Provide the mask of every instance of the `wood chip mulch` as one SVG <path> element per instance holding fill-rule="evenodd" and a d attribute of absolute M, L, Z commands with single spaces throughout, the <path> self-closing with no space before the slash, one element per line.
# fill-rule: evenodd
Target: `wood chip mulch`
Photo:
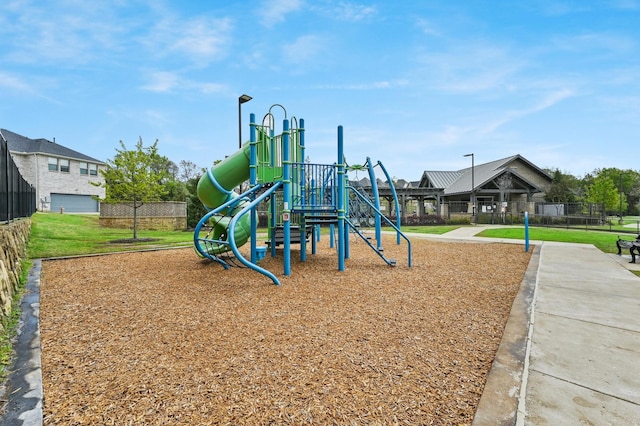
<path fill-rule="evenodd" d="M 278 287 L 263 275 L 246 268 L 223 269 L 220 265 L 200 260 L 192 249 L 132 253 L 43 262 L 40 314 L 41 327 L 45 425 L 67 425 L 350 424 L 448 424 L 463 425 L 471 423 L 512 304 L 530 258 L 521 245 L 435 242 L 413 239 L 413 268 L 406 267 L 406 243 L 396 247 L 394 238 L 385 238 L 385 255 L 396 258 L 398 266 L 389 268 L 364 242 L 352 240 L 345 272 L 338 272 L 337 256 L 324 237 L 317 255 L 308 254 L 307 262 L 301 264 L 297 250 L 292 253 L 292 275 L 284 277 L 282 255 L 265 258 L 259 265 L 275 273 L 283 283 Z"/>

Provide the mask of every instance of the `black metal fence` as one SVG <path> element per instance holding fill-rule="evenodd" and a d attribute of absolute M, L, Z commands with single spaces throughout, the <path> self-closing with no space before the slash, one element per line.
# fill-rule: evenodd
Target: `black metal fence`
<path fill-rule="evenodd" d="M 524 225 L 524 210 L 531 211 L 528 217 L 530 226 L 541 227 L 592 230 L 613 231 L 620 233 L 627 233 L 640 234 L 640 221 L 623 227 L 618 224 L 618 218 L 607 216 L 604 205 L 595 203 L 534 203 L 509 203 L 508 208 L 503 210 L 494 205 L 483 206 L 473 214 L 468 202 L 461 202 L 453 201 L 444 204 L 445 215 L 430 214 L 422 215 L 413 214 L 402 217 L 402 225 L 406 226 L 421 225 L 437 225 L 448 224 L 461 225 L 473 223 L 481 224 Z M 390 218 L 395 221 L 395 216 L 391 214 Z"/>
<path fill-rule="evenodd" d="M 31 185 L 22 177 L 9 152 L 7 142 L 0 133 L 0 222 L 4 222 L 23 217 L 30 217 L 36 210 L 36 189 Z"/>

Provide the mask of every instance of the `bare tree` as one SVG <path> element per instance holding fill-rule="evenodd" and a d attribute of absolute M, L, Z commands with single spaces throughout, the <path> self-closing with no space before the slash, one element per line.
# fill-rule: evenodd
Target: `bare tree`
<path fill-rule="evenodd" d="M 196 164 L 188 160 L 181 160 L 179 163 L 180 172 L 179 173 L 179 177 L 181 181 L 186 182 L 198 175 L 199 168 Z"/>

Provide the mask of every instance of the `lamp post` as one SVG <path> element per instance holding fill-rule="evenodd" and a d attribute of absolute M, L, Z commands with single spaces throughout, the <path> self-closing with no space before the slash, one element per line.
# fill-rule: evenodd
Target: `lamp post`
<path fill-rule="evenodd" d="M 474 162 L 474 153 L 469 153 L 471 154 L 465 154 L 464 157 L 471 157 L 471 163 L 472 161 L 471 170 L 471 191 L 472 213 L 472 222 L 475 223 L 476 204 L 475 199 L 475 191 L 474 172 L 475 174 L 474 167 L 475 169 Z"/>
<path fill-rule="evenodd" d="M 248 95 L 244 94 L 238 98 L 238 111 L 239 133 L 239 150 L 242 146 L 242 128 L 241 109 L 241 105 L 253 99 L 252 98 L 252 97 Z"/>

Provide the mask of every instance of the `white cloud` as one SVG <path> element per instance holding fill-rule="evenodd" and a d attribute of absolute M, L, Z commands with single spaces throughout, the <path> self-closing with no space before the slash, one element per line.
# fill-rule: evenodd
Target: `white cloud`
<path fill-rule="evenodd" d="M 122 27 L 120 21 L 117 26 L 111 17 L 112 8 L 101 6 L 93 2 L 68 4 L 63 1 L 50 5 L 25 1 L 3 5 L 4 9 L 0 13 L 9 15 L 1 19 L 0 34 L 8 45 L 13 45 L 14 49 L 5 52 L 7 60 L 19 63 L 62 63 L 65 67 L 91 62 L 108 50 L 115 47 L 115 41 Z"/>
<path fill-rule="evenodd" d="M 611 2 L 611 6 L 615 8 L 623 9 L 628 10 L 639 10 L 640 8 L 640 2 L 637 0 L 614 0 Z"/>
<path fill-rule="evenodd" d="M 417 27 L 426 35 L 437 37 L 441 37 L 442 33 L 437 27 L 434 23 L 429 20 L 423 18 L 419 18 L 416 22 Z"/>
<path fill-rule="evenodd" d="M 504 113 L 503 116 L 487 124 L 482 126 L 478 130 L 478 134 L 485 135 L 492 133 L 501 127 L 511 122 L 527 116 L 532 115 L 549 108 L 559 103 L 568 98 L 575 96 L 575 93 L 569 89 L 563 88 L 547 94 L 542 99 L 532 106 L 528 108 L 517 110 L 511 110 Z"/>
<path fill-rule="evenodd" d="M 631 37 L 623 36 L 610 32 L 591 32 L 587 33 L 577 34 L 564 37 L 557 37 L 550 40 L 550 47 L 555 50 L 573 52 L 587 52 L 592 55 L 598 51 L 616 53 L 622 53 L 633 52 L 637 46 L 637 41 Z"/>
<path fill-rule="evenodd" d="M 34 89 L 25 81 L 19 77 L 8 73 L 0 72 L 0 86 L 8 90 L 19 92 L 28 93 L 35 93 Z"/>
<path fill-rule="evenodd" d="M 444 52 L 427 52 L 419 56 L 418 60 L 423 66 L 420 72 L 423 76 L 427 76 L 428 84 L 435 89 L 447 92 L 462 93 L 482 92 L 507 87 L 509 79 L 524 67 L 526 61 L 519 56 L 516 60 L 510 56 L 508 49 L 494 45 L 479 43 L 462 43 L 450 47 Z"/>
<path fill-rule="evenodd" d="M 173 93 L 181 91 L 195 91 L 202 94 L 221 93 L 227 93 L 228 87 L 223 84 L 208 82 L 200 82 L 183 78 L 178 73 L 165 71 L 158 71 L 150 73 L 148 82 L 141 87 L 142 90 L 158 93 Z"/>
<path fill-rule="evenodd" d="M 229 42 L 229 34 L 233 26 L 230 19 L 215 19 L 197 18 L 181 23 L 176 23 L 177 28 L 172 31 L 172 39 L 169 43 L 170 51 L 174 52 L 181 53 L 189 58 L 197 64 L 206 65 L 213 61 L 218 60 L 226 56 L 226 49 Z"/>
<path fill-rule="evenodd" d="M 186 87 L 192 87 L 201 93 L 205 94 L 216 93 L 224 93 L 230 91 L 227 85 L 216 83 L 210 83 L 190 82 Z"/>
<path fill-rule="evenodd" d="M 459 126 L 447 125 L 440 131 L 432 134 L 434 141 L 438 141 L 438 144 L 449 145 L 453 145 L 455 144 L 465 137 L 471 132 L 471 128 L 467 127 Z"/>
<path fill-rule="evenodd" d="M 37 89 L 33 83 L 29 82 L 20 76 L 13 74 L 0 71 L 0 88 L 2 88 L 4 92 L 14 92 L 23 95 L 32 96 L 49 101 L 50 103 L 61 104 L 61 102 L 43 94 Z M 40 80 L 40 83 L 47 84 Z"/>
<path fill-rule="evenodd" d="M 303 4 L 301 0 L 264 0 L 256 13 L 261 17 L 260 21 L 264 26 L 269 28 L 277 24 L 286 20 L 286 15 L 290 13 L 295 12 L 301 8 Z"/>
<path fill-rule="evenodd" d="M 180 84 L 180 78 L 176 73 L 161 71 L 151 73 L 148 83 L 143 86 L 142 85 L 142 89 L 153 92 L 163 93 L 170 92 Z"/>
<path fill-rule="evenodd" d="M 314 35 L 306 35 L 299 37 L 291 43 L 284 46 L 283 51 L 283 55 L 288 62 L 299 64 L 308 63 L 312 58 L 316 57 L 325 50 L 325 42 L 320 36 Z"/>
<path fill-rule="evenodd" d="M 170 117 L 165 111 L 153 110 L 154 109 L 149 109 L 144 111 L 141 117 L 144 122 L 151 126 L 155 128 L 160 128 L 168 124 L 171 124 L 173 120 Z"/>
<path fill-rule="evenodd" d="M 406 86 L 410 83 L 406 80 L 399 79 L 401 80 L 385 80 L 377 81 L 366 83 L 348 84 L 332 85 L 331 84 L 325 85 L 317 85 L 313 87 L 316 89 L 343 90 L 374 90 L 389 89 Z"/>
<path fill-rule="evenodd" d="M 340 2 L 335 8 L 335 15 L 337 19 L 348 21 L 360 21 L 375 16 L 377 13 L 377 8 L 373 6 L 368 6 L 361 4 L 350 2 Z"/>

